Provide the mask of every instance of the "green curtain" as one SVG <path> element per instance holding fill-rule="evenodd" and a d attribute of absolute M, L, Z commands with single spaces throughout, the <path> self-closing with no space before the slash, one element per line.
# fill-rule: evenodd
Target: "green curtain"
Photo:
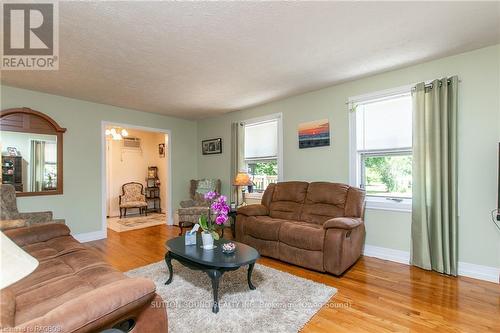
<path fill-rule="evenodd" d="M 230 202 L 237 202 L 241 203 L 243 199 L 240 191 L 238 191 L 238 187 L 232 186 L 234 180 L 236 176 L 239 171 L 243 170 L 244 166 L 244 124 L 240 122 L 233 122 L 231 125 L 231 178 L 229 183 L 231 186 L 230 198 Z"/>
<path fill-rule="evenodd" d="M 45 157 L 45 142 L 38 140 L 32 140 L 31 143 L 31 172 L 30 191 L 34 192 L 43 191 L 44 186 L 44 179 Z"/>
<path fill-rule="evenodd" d="M 457 93 L 458 77 L 453 77 L 434 80 L 430 86 L 420 82 L 412 92 L 413 104 L 413 171 L 412 242 L 411 261 L 412 265 L 450 275 L 457 276 L 458 254 L 457 241 L 458 237 L 457 188 Z"/>

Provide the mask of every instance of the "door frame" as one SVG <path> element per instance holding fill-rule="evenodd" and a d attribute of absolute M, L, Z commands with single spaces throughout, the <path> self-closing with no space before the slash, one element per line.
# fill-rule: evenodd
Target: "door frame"
<path fill-rule="evenodd" d="M 172 132 L 168 129 L 162 129 L 144 126 L 123 123 L 112 121 L 102 121 L 101 122 L 101 202 L 101 231 L 107 239 L 107 203 L 108 181 L 106 172 L 106 139 L 105 130 L 107 126 L 115 126 L 151 132 L 167 134 L 168 142 L 166 146 L 166 156 L 165 161 L 167 169 L 167 186 L 165 187 L 167 202 L 167 211 L 165 224 L 169 225 L 173 225 L 174 221 L 172 209 L 172 164 L 171 160 L 172 152 Z"/>

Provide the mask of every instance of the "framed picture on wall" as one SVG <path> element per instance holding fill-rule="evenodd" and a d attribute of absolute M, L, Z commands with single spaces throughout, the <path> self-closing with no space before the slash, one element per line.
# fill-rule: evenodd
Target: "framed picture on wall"
<path fill-rule="evenodd" d="M 218 138 L 214 139 L 202 140 L 202 154 L 204 155 L 221 154 L 222 152 L 222 140 L 221 138 Z"/>
<path fill-rule="evenodd" d="M 149 167 L 148 168 L 148 172 L 147 174 L 149 179 L 157 179 L 158 177 L 158 168 L 155 166 L 151 166 Z"/>
<path fill-rule="evenodd" d="M 299 145 L 299 149 L 319 147 L 326 146 L 330 146 L 330 138 L 329 119 L 323 119 L 321 120 L 313 121 L 299 124 L 298 133 Z"/>
<path fill-rule="evenodd" d="M 165 158 L 165 145 L 164 143 L 160 143 L 159 146 L 159 157 L 161 158 Z"/>

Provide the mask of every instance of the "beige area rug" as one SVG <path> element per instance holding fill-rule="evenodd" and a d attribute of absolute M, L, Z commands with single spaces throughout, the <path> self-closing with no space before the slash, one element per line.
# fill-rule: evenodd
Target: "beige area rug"
<path fill-rule="evenodd" d="M 164 224 L 166 224 L 166 214 L 154 213 L 149 213 L 148 216 L 130 216 L 121 218 L 117 217 L 112 217 L 107 219 L 107 227 L 117 232 L 122 232 L 127 231 L 149 227 Z"/>
<path fill-rule="evenodd" d="M 218 314 L 212 313 L 212 293 L 211 282 L 205 272 L 191 270 L 172 259 L 174 273 L 172 284 L 164 285 L 168 275 L 168 270 L 164 262 L 160 262 L 132 270 L 126 273 L 129 277 L 145 277 L 153 280 L 156 284 L 157 292 L 163 299 L 167 308 L 169 328 L 169 333 L 194 332 L 298 332 L 320 308 L 337 292 L 335 288 L 308 280 L 258 264 L 254 268 L 252 280 L 257 290 L 249 290 L 247 282 L 247 267 L 243 267 L 235 271 L 224 273 L 219 284 L 219 298 L 220 310 Z"/>

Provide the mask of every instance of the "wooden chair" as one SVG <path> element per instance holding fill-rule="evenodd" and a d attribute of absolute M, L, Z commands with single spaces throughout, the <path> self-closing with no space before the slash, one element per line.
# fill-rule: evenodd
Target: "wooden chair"
<path fill-rule="evenodd" d="M 140 214 L 145 213 L 145 216 L 147 216 L 147 203 L 146 198 L 144 192 L 144 186 L 140 183 L 134 182 L 130 182 L 122 185 L 122 195 L 119 196 L 120 218 L 127 215 L 127 209 L 132 208 L 138 208 Z"/>

